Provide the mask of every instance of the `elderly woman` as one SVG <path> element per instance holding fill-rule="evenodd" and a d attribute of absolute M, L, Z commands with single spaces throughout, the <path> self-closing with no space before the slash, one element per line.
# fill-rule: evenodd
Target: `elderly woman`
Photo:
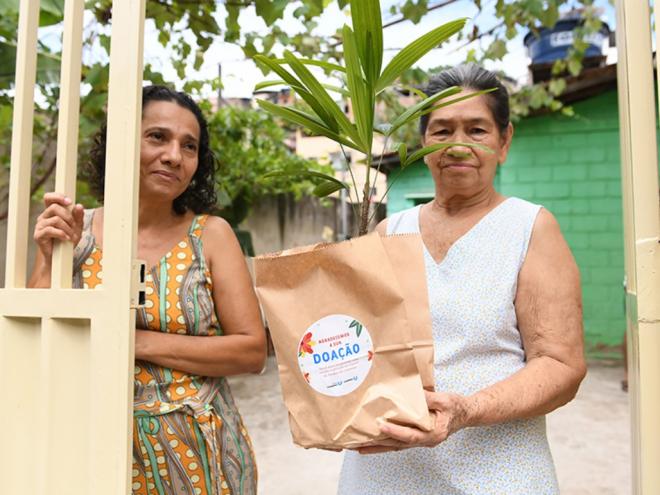
<path fill-rule="evenodd" d="M 455 85 L 465 93 L 493 88 L 497 90 L 433 111 L 420 122 L 424 145 L 447 142 L 484 144 L 494 152 L 459 145 L 428 155 L 425 160 L 435 184 L 435 198 L 429 203 L 392 215 L 377 227 L 382 234 L 421 233 L 423 244 L 435 350 L 436 392 L 427 392 L 427 402 L 436 424 L 430 432 L 384 422 L 380 429 L 392 439 L 379 446 L 346 453 L 339 486 L 339 494 L 382 495 L 464 495 L 469 494 L 534 495 L 559 493 L 546 435 L 544 415 L 572 400 L 586 371 L 583 353 L 580 281 L 577 266 L 552 214 L 537 204 L 499 194 L 492 185 L 498 167 L 504 163 L 513 137 L 507 91 L 492 73 L 472 64 L 443 71 L 431 80 L 426 93 L 433 94 Z"/>
<path fill-rule="evenodd" d="M 256 495 L 256 465 L 250 441 L 224 376 L 261 371 L 266 355 L 266 342 L 257 302 L 242 252 L 230 226 L 223 219 L 206 214 L 214 205 L 214 158 L 209 148 L 207 124 L 198 106 L 188 95 L 152 85 L 143 89 L 137 256 L 147 262 L 146 305 L 138 310 L 135 352 L 132 493 L 136 495 L 159 494 L 184 495 Z M 53 240 L 74 242 L 74 278 L 76 285 L 92 289 L 102 284 L 103 208 L 85 210 L 61 194 L 45 194 L 46 209 L 38 219 L 33 236 L 39 248 L 29 286 L 49 287 Z M 105 163 L 105 132 L 101 133 L 92 151 L 91 174 L 96 191 L 102 198 Z"/>

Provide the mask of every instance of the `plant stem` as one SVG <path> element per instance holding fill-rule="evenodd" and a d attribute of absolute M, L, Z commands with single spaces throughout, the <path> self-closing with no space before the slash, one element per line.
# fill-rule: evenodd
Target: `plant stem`
<path fill-rule="evenodd" d="M 383 157 L 386 152 L 389 141 L 390 136 L 389 135 L 385 138 L 383 146 L 379 159 L 371 191 L 375 190 L 383 159 Z M 371 195 L 370 198 L 371 200 Z"/>
<path fill-rule="evenodd" d="M 369 218 L 369 208 L 371 196 L 370 174 L 372 159 L 372 153 L 370 149 L 366 157 L 366 166 L 367 168 L 361 206 L 359 227 L 358 236 L 361 236 L 366 234 L 368 230 Z"/>
<path fill-rule="evenodd" d="M 388 135 L 385 139 L 381 152 L 378 163 L 373 183 L 369 190 L 369 204 L 370 204 L 373 192 L 376 188 L 376 184 L 379 176 L 384 154 L 385 154 L 390 136 Z M 376 206 L 371 216 L 369 216 L 364 226 L 365 229 L 367 229 L 369 224 L 373 220 L 389 189 L 389 186 L 381 199 Z"/>
<path fill-rule="evenodd" d="M 388 179 L 388 185 L 385 192 L 382 197 L 381 199 L 376 206 L 373 213 L 372 214 L 367 222 L 371 222 L 376 213 L 382 204 L 383 199 L 386 197 L 389 192 L 389 191 L 392 186 L 400 176 L 405 168 L 401 167 L 399 171 L 393 179 Z"/>
<path fill-rule="evenodd" d="M 353 173 L 352 168 L 349 162 L 349 158 L 343 145 L 340 144 L 340 148 L 344 156 L 347 168 L 350 174 L 353 187 L 355 191 L 356 199 L 356 203 L 353 203 L 350 197 L 350 189 L 348 194 L 351 205 L 353 212 L 354 218 L 358 219 L 358 212 L 355 205 L 360 203 L 359 195 L 355 178 Z"/>

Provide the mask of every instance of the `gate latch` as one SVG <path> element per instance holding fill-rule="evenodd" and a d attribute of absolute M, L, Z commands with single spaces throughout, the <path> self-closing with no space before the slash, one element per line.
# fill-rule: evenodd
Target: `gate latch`
<path fill-rule="evenodd" d="M 136 309 L 144 306 L 146 298 L 146 261 L 135 259 L 132 264 L 132 272 L 131 279 L 132 283 L 131 288 L 131 298 L 130 305 L 131 309 Z"/>

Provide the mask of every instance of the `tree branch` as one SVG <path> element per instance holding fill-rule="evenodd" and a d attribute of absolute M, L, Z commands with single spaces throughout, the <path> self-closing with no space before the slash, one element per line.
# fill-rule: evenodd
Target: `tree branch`
<path fill-rule="evenodd" d="M 428 7 L 427 8 L 427 13 L 434 10 L 441 8 L 456 2 L 458 0 L 444 0 Z M 409 19 L 405 16 L 401 16 L 401 18 L 391 21 L 383 25 L 383 29 L 400 23 Z"/>
<path fill-rule="evenodd" d="M 461 50 L 469 45 L 485 36 L 491 35 L 498 29 L 505 25 L 504 20 L 491 28 L 487 31 L 480 32 L 477 36 L 472 36 L 463 44 L 454 49 L 449 53 L 454 53 L 457 51 Z"/>

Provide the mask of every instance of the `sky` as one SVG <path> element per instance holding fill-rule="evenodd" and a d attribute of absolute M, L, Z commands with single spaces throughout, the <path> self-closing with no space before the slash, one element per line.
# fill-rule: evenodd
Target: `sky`
<path fill-rule="evenodd" d="M 471 30 L 475 23 L 484 32 L 499 23 L 494 12 L 495 0 L 482 0 L 482 11 L 478 12 L 471 0 L 461 0 L 448 6 L 430 12 L 416 25 L 409 21 L 405 21 L 384 30 L 385 65 L 396 53 L 396 49 L 400 49 L 422 34 L 446 22 L 461 17 L 469 18 L 466 29 Z M 198 74 L 202 77 L 212 78 L 218 75 L 218 64 L 222 64 L 223 76 L 223 97 L 250 97 L 256 83 L 267 78 L 259 71 L 251 60 L 246 60 L 242 50 L 235 45 L 216 40 L 206 55 L 204 64 Z M 521 33 L 508 43 L 509 52 L 502 61 L 486 63 L 486 68 L 501 70 L 522 84 L 527 83 L 529 59 L 523 43 L 525 33 Z M 476 43 L 466 48 L 463 44 L 450 41 L 438 49 L 433 50 L 419 61 L 415 66 L 425 69 L 442 65 L 452 65 L 462 62 L 465 58 L 466 50 L 473 47 L 480 48 Z M 167 52 L 157 41 L 157 31 L 152 24 L 148 24 L 145 34 L 145 47 L 146 59 L 164 72 L 167 78 L 176 84 L 177 76 L 167 63 Z M 314 33 L 331 34 L 345 23 L 350 23 L 350 18 L 338 9 L 334 1 L 324 12 Z M 242 30 L 267 33 L 269 29 L 255 13 L 254 8 L 244 10 L 239 19 Z M 298 33 L 306 28 L 290 14 L 296 6 L 292 5 L 285 12 L 284 19 L 277 21 L 287 33 Z M 602 18 L 613 30 L 615 26 L 615 12 L 608 0 L 596 0 L 595 4 L 602 9 Z M 386 11 L 395 0 L 381 0 L 385 23 L 392 18 Z M 608 63 L 616 61 L 616 51 L 611 47 L 608 52 Z M 221 5 L 217 15 L 220 25 L 224 25 L 224 10 Z M 485 48 L 490 41 L 487 37 L 478 42 Z"/>

